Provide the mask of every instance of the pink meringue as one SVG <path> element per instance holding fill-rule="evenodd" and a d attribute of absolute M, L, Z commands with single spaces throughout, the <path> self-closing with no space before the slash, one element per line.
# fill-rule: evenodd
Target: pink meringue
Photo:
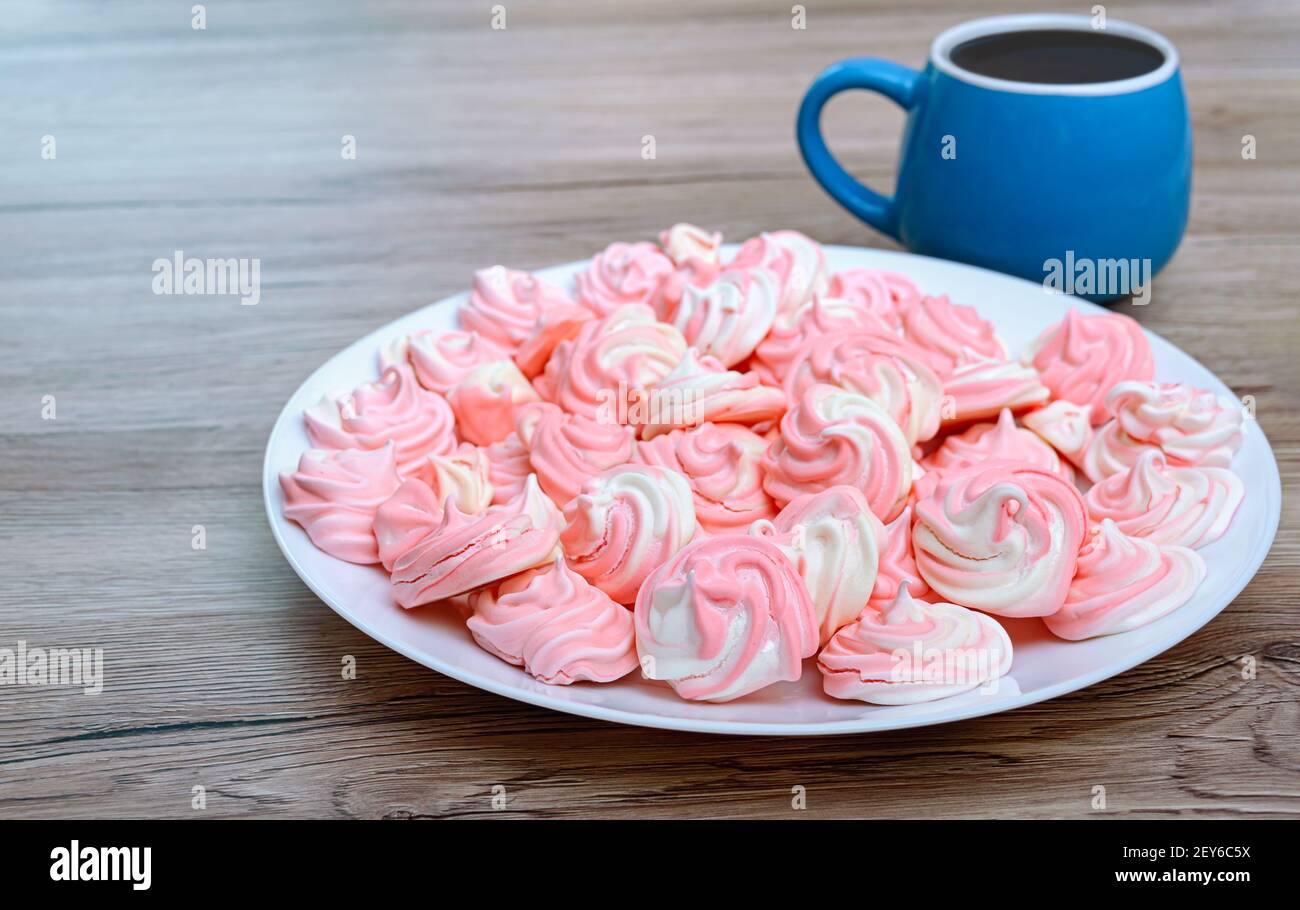
<path fill-rule="evenodd" d="M 1220 401 L 1214 393 L 1177 383 L 1121 382 L 1109 391 L 1105 402 L 1120 429 L 1132 439 L 1158 446 L 1173 465 L 1227 468 L 1243 443 L 1243 413 L 1240 407 L 1230 402 Z"/>
<path fill-rule="evenodd" d="M 817 652 L 818 636 L 813 605 L 795 568 L 775 544 L 749 535 L 723 535 L 704 538 L 690 545 L 652 573 L 638 594 L 635 606 L 636 642 L 645 676 L 668 682 L 682 699 L 721 702 L 738 698 L 780 681 L 800 678 L 803 659 Z"/>
<path fill-rule="evenodd" d="M 641 585 L 652 570 L 670 558 L 695 536 L 697 526 L 691 490 L 686 478 L 674 471 L 641 464 L 628 464 L 613 468 L 586 481 L 580 494 L 564 506 L 566 525 L 560 539 L 572 568 L 619 603 L 632 604 Z"/>
<path fill-rule="evenodd" d="M 499 505 L 514 499 L 522 491 L 524 483 L 533 470 L 530 462 L 528 446 L 522 441 L 516 432 L 511 432 L 505 439 L 483 448 L 489 464 L 489 478 L 493 488 L 493 503 Z"/>
<path fill-rule="evenodd" d="M 1016 462 L 988 462 L 925 477 L 930 489 L 919 493 L 913 537 L 917 566 L 924 580 L 944 599 L 990 613 L 1015 617 L 1052 615 L 1063 605 L 1088 521 L 1083 500 L 1077 490 L 1057 474 Z"/>
<path fill-rule="evenodd" d="M 1004 409 L 1016 411 L 1045 404 L 1051 395 L 1034 368 L 1009 361 L 975 360 L 957 366 L 944 380 L 942 389 L 944 401 L 942 411 L 945 424 L 957 424 L 994 416 Z"/>
<path fill-rule="evenodd" d="M 650 439 L 676 428 L 684 428 L 708 422 L 729 422 L 751 425 L 776 420 L 786 411 L 786 397 L 784 391 L 762 384 L 755 373 L 742 373 L 726 369 L 720 361 L 690 348 L 675 368 L 651 389 L 644 413 L 630 423 L 640 425 L 642 438 Z"/>
<path fill-rule="evenodd" d="M 680 222 L 660 234 L 660 244 L 675 266 L 675 271 L 661 286 L 656 307 L 664 317 L 673 311 L 687 286 L 704 287 L 711 283 L 721 271 L 720 255 L 721 233 L 708 232 L 694 225 Z"/>
<path fill-rule="evenodd" d="M 481 514 L 493 503 L 494 488 L 491 482 L 491 462 L 485 450 L 469 443 L 461 443 L 457 449 L 446 455 L 430 455 L 412 474 L 430 487 L 435 503 L 442 504 L 450 495 L 461 511 L 467 514 Z"/>
<path fill-rule="evenodd" d="M 405 342 L 409 361 L 421 385 L 430 390 L 445 395 L 480 366 L 510 357 L 507 350 L 476 332 L 452 331 L 437 333 L 427 330 L 411 335 Z"/>
<path fill-rule="evenodd" d="M 570 306 L 575 302 L 560 288 L 527 272 L 512 270 L 498 265 L 475 272 L 471 294 L 460 312 L 460 322 L 465 329 L 475 331 L 512 353 L 532 334 L 543 313 L 553 307 Z"/>
<path fill-rule="evenodd" d="M 669 321 L 680 331 L 687 342 L 704 354 L 712 355 L 729 367 L 748 358 L 773 325 L 781 291 L 776 275 L 766 269 L 756 268 L 749 270 L 730 269 L 721 273 L 715 281 L 703 288 L 686 287 Z"/>
<path fill-rule="evenodd" d="M 1152 449 L 1141 453 L 1133 467 L 1116 474 L 1093 486 L 1086 496 L 1088 514 L 1096 522 L 1110 518 L 1126 535 L 1147 538 L 1156 543 L 1198 548 L 1216 540 L 1226 531 L 1244 496 L 1244 487 L 1239 477 L 1228 469 L 1200 467 L 1170 467 L 1161 451 Z"/>
<path fill-rule="evenodd" d="M 1021 419 L 1024 426 L 1035 433 L 1076 466 L 1083 468 L 1085 453 L 1093 437 L 1091 418 L 1091 405 L 1077 405 L 1070 401 L 1058 400 L 1024 414 Z"/>
<path fill-rule="evenodd" d="M 735 424 L 705 423 L 688 431 L 677 430 L 637 444 L 636 458 L 638 462 L 672 470 L 685 477 L 692 491 L 697 521 L 704 532 L 712 534 L 740 533 L 756 520 L 775 517 L 777 510 L 775 504 L 763 489 L 762 457 L 769 443 L 746 427 Z"/>
<path fill-rule="evenodd" d="M 807 589 L 815 611 L 821 643 L 825 643 L 842 626 L 854 620 L 862 611 L 875 586 L 880 554 L 885 544 L 885 528 L 868 507 L 862 495 L 855 487 L 839 485 L 815 494 L 807 494 L 792 501 L 771 521 L 764 520 L 753 523 L 750 533 L 770 540 L 778 546 L 796 567 Z"/>
<path fill-rule="evenodd" d="M 542 396 L 560 405 L 565 411 L 608 422 L 625 423 L 628 403 L 646 398 L 646 390 L 666 377 L 680 361 L 687 349 L 686 342 L 674 327 L 658 321 L 650 307 L 643 305 L 627 305 L 600 319 L 585 324 L 573 340 L 561 342 L 537 382 Z"/>
<path fill-rule="evenodd" d="M 905 584 L 911 596 L 925 599 L 931 590 L 918 571 L 913 553 L 912 537 L 913 529 L 913 508 L 909 505 L 891 522 L 884 527 L 884 537 L 879 556 L 877 577 L 867 604 L 868 609 L 882 610 L 898 596 L 901 586 Z"/>
<path fill-rule="evenodd" d="M 367 564 L 380 561 L 372 526 L 376 510 L 402 483 L 397 471 L 395 446 L 390 442 L 382 448 L 373 450 L 308 450 L 301 456 L 297 471 L 280 473 L 280 482 L 284 497 L 283 515 L 301 525 L 317 548 L 349 562 Z"/>
<path fill-rule="evenodd" d="M 410 478 L 402 482 L 393 495 L 378 507 L 373 520 L 373 530 L 377 545 L 379 561 L 390 574 L 395 560 L 407 552 L 441 522 L 444 511 L 443 507 L 448 498 L 455 500 L 455 494 L 451 493 L 440 499 L 426 480 Z"/>
<path fill-rule="evenodd" d="M 812 340 L 819 337 L 865 334 L 898 340 L 898 331 L 878 314 L 858 303 L 841 298 L 817 297 L 798 309 L 784 312 L 778 315 L 766 337 L 756 346 L 754 354 L 755 367 L 777 384 L 781 383 Z"/>
<path fill-rule="evenodd" d="M 825 257 L 821 246 L 807 236 L 792 230 L 781 230 L 762 234 L 746 241 L 728 267 L 734 269 L 768 269 L 777 275 L 782 289 L 778 311 L 795 310 L 812 300 L 814 295 L 824 294 L 827 286 Z"/>
<path fill-rule="evenodd" d="M 928 603 L 912 598 L 905 585 L 891 604 L 880 612 L 865 610 L 857 621 L 842 628 L 817 657 L 827 695 L 882 705 L 909 705 L 949 697 L 987 684 L 1009 672 L 1013 657 L 1011 639 L 995 619 L 952 603 Z"/>
<path fill-rule="evenodd" d="M 562 518 L 550 499 L 541 492 L 534 477 L 530 476 L 519 496 L 504 505 L 491 508 L 481 516 L 466 516 L 450 500 L 446 502 L 440 520 L 392 562 L 393 596 L 402 607 L 411 608 L 475 590 L 522 571 L 550 562 L 557 554 Z"/>
<path fill-rule="evenodd" d="M 410 367 L 398 364 L 385 370 L 379 381 L 363 384 L 352 392 L 336 399 L 326 398 L 303 413 L 307 430 L 314 447 L 331 449 L 379 449 L 389 442 L 395 443 L 398 472 L 404 474 L 416 468 L 428 454 L 447 454 L 457 446 L 452 409 L 443 397 L 421 387 Z"/>
<path fill-rule="evenodd" d="M 551 564 L 524 572 L 469 596 L 473 612 L 466 624 L 479 646 L 509 663 L 520 666 L 537 679 L 552 685 L 568 685 L 578 681 L 610 682 L 626 675 L 638 667 L 633 615 L 566 566 L 561 556 Z"/>
<path fill-rule="evenodd" d="M 924 352 L 931 367 L 943 379 L 950 375 L 957 366 L 976 360 L 1004 361 L 1008 359 L 1005 348 L 995 334 L 993 325 L 979 317 L 973 307 L 951 303 L 947 296 L 924 296 L 918 301 L 901 309 L 901 313 L 905 338 Z"/>
<path fill-rule="evenodd" d="M 829 334 L 814 338 L 790 361 L 784 388 L 790 401 L 796 401 L 807 387 L 816 382 L 824 382 L 868 397 L 885 409 L 901 429 L 909 445 L 932 438 L 939 429 L 943 399 L 939 377 L 927 366 L 923 354 L 895 338 L 862 332 L 849 334 Z"/>
<path fill-rule="evenodd" d="M 1079 555 L 1078 568 L 1063 609 L 1044 619 L 1052 633 L 1067 640 L 1077 640 L 1129 631 L 1148 624 L 1188 602 L 1206 574 L 1206 567 L 1202 558 L 1192 550 L 1181 546 L 1159 545 L 1149 539 L 1129 537 L 1113 521 L 1107 518 L 1093 528 Z"/>
<path fill-rule="evenodd" d="M 764 460 L 764 488 L 780 506 L 805 493 L 814 493 L 839 484 L 853 485 L 863 493 L 872 512 L 885 521 L 891 520 L 901 511 L 911 487 L 912 459 L 908 443 L 890 415 L 871 399 L 823 383 L 810 386 L 781 421 L 781 438 L 770 446 Z"/>
<path fill-rule="evenodd" d="M 1053 398 L 1090 406 L 1093 424 L 1101 424 L 1110 416 L 1106 404 L 1106 396 L 1116 383 L 1126 380 L 1150 380 L 1154 375 L 1154 362 L 1149 343 L 1139 324 L 1129 316 L 1113 313 L 1086 315 L 1070 309 L 1062 321 L 1043 332 L 1034 344 L 1031 362 L 1042 375 L 1042 381 L 1050 389 Z"/>
<path fill-rule="evenodd" d="M 599 317 L 607 316 L 626 304 L 654 304 L 662 284 L 674 274 L 674 265 L 672 260 L 651 243 L 644 242 L 632 243 L 614 242 L 593 258 L 588 268 L 576 278 L 577 301 Z"/>
<path fill-rule="evenodd" d="M 827 293 L 830 297 L 844 299 L 873 314 L 896 328 L 901 328 L 901 310 L 920 300 L 921 294 L 912 281 L 905 276 L 887 271 L 867 268 L 854 268 L 833 274 L 829 281 Z"/>
<path fill-rule="evenodd" d="M 1003 408 L 996 423 L 975 424 L 960 434 L 949 435 L 938 448 L 922 461 L 927 469 L 940 472 L 967 467 L 989 461 L 1013 461 L 1022 462 L 1059 474 L 1066 480 L 1073 480 L 1073 471 L 1061 459 L 1055 450 L 1030 430 L 1018 428 L 1010 410 Z"/>
<path fill-rule="evenodd" d="M 547 402 L 529 406 L 537 411 L 531 432 L 528 459 L 543 491 L 561 508 L 579 494 L 584 483 L 590 478 L 608 469 L 631 461 L 634 451 L 634 442 L 631 429 L 620 425 L 595 421 L 580 415 L 564 413 L 559 407 Z"/>
<path fill-rule="evenodd" d="M 542 313 L 533 329 L 520 345 L 514 355 L 515 363 L 526 377 L 532 379 L 541 373 L 556 347 L 562 342 L 576 337 L 583 324 L 595 318 L 591 311 L 578 304 L 553 306 Z"/>
<path fill-rule="evenodd" d="M 457 428 L 464 439 L 477 445 L 488 445 L 502 440 L 513 431 L 516 411 L 524 405 L 542 400 L 512 360 L 500 360 L 479 366 L 451 389 L 446 397 L 457 419 Z"/>

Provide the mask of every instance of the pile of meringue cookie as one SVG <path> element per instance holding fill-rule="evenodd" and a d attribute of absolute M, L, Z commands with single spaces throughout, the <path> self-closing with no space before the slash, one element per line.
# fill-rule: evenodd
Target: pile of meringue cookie
<path fill-rule="evenodd" d="M 965 692 L 1009 672 L 1012 642 L 996 617 L 1042 617 L 1051 633 L 1073 641 L 1136 629 L 1186 604 L 1207 571 L 1196 550 L 1223 535 L 1244 495 L 1229 463 L 1244 439 L 1241 409 L 1207 391 L 1155 381 L 1151 349 L 1138 325 L 1125 315 L 1070 313 L 1017 362 L 974 308 L 922 293 L 903 275 L 863 268 L 828 274 L 819 244 L 792 230 L 761 234 L 723 262 L 719 235 L 679 223 L 653 243 L 612 243 L 566 288 L 500 265 L 477 273 L 457 331 L 420 330 L 378 352 L 380 377 L 304 412 L 312 448 L 282 480 L 284 511 L 323 551 L 353 563 L 383 565 L 401 608 L 452 605 L 482 648 L 548 684 L 607 683 L 638 670 L 689 700 L 724 702 L 800 676 L 814 654 L 828 695 L 878 704 L 908 704 Z M 992 653 L 980 672 L 953 681 L 900 670 L 900 653 Z"/>

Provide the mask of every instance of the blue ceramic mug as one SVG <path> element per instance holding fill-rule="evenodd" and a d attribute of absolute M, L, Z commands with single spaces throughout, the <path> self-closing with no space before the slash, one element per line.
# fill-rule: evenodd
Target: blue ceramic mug
<path fill-rule="evenodd" d="M 798 114 L 797 136 L 806 164 L 822 187 L 852 214 L 915 252 L 976 264 L 1048 284 L 1059 278 L 1059 289 L 1100 301 L 1139 292 L 1144 283 L 1131 277 L 1127 288 L 1105 282 L 1107 268 L 1119 263 L 1145 271 L 1147 281 L 1171 258 L 1181 239 L 1188 214 L 1191 180 L 1191 132 L 1175 47 L 1151 29 L 1112 20 L 1099 29 L 1092 18 L 1069 15 L 1015 15 L 981 19 L 949 29 L 935 40 L 923 71 L 871 57 L 844 60 L 821 72 L 807 92 Z M 1110 81 L 1019 81 L 986 74 L 997 67 L 985 60 L 979 73 L 953 62 L 1010 33 L 1023 44 L 1044 33 L 1087 32 L 1140 42 L 1153 57 L 1146 73 Z M 882 93 L 907 111 L 894 196 L 885 196 L 856 181 L 832 156 L 820 131 L 820 112 L 831 97 L 850 88 Z M 1078 35 L 1065 35 L 1076 47 L 1093 39 Z M 1089 284 L 1083 283 L 1082 263 L 1094 269 Z"/>

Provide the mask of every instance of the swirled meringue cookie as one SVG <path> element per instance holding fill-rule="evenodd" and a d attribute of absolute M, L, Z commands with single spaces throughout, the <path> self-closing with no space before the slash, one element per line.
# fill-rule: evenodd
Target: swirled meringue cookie
<path fill-rule="evenodd" d="M 1012 662 L 1012 641 L 995 619 L 953 603 L 927 603 L 910 597 L 906 585 L 883 611 L 866 610 L 857 621 L 842 628 L 819 654 L 818 663 L 826 693 L 833 697 L 883 705 L 908 705 L 945 698 L 975 689 L 1008 673 Z"/>
<path fill-rule="evenodd" d="M 409 361 L 421 385 L 426 389 L 445 395 L 480 366 L 506 359 L 510 356 L 506 349 L 473 331 L 450 331 L 443 333 L 424 331 L 410 335 L 405 341 Z"/>
<path fill-rule="evenodd" d="M 1078 405 L 1068 401 L 1058 400 L 1022 415 L 1022 423 L 1075 465 L 1082 468 L 1086 451 L 1093 437 L 1090 405 Z"/>
<path fill-rule="evenodd" d="M 911 487 L 912 459 L 908 443 L 890 415 L 870 398 L 824 384 L 811 385 L 781 420 L 779 440 L 772 444 L 764 458 L 764 488 L 780 506 L 806 493 L 814 493 L 843 483 L 859 488 L 873 513 L 884 521 L 892 520 L 902 509 Z"/>
<path fill-rule="evenodd" d="M 1031 352 L 1031 361 L 1054 398 L 1090 406 L 1094 425 L 1102 424 L 1110 415 L 1106 405 L 1107 393 L 1119 382 L 1126 380 L 1150 380 L 1154 375 L 1154 362 L 1149 343 L 1139 324 L 1128 316 L 1112 313 L 1086 315 L 1071 309 L 1062 321 L 1046 330 L 1036 341 Z"/>
<path fill-rule="evenodd" d="M 1243 442 L 1243 413 L 1241 407 L 1232 402 L 1219 400 L 1214 393 L 1177 383 L 1121 382 L 1107 394 L 1106 403 L 1118 426 L 1129 438 L 1158 446 L 1173 465 L 1227 468 Z"/>
<path fill-rule="evenodd" d="M 942 390 L 944 401 L 942 412 L 945 424 L 958 424 L 994 416 L 1004 409 L 1016 411 L 1045 404 L 1051 393 L 1042 382 L 1036 368 L 1010 361 L 975 360 L 957 366 L 944 380 Z"/>
<path fill-rule="evenodd" d="M 519 496 L 504 505 L 491 508 L 481 516 L 464 515 L 451 500 L 444 503 L 440 522 L 393 560 L 391 573 L 394 597 L 401 606 L 411 608 L 475 590 L 522 571 L 550 562 L 558 553 L 557 545 L 563 520 L 553 503 L 542 492 L 531 475 Z"/>
<path fill-rule="evenodd" d="M 561 556 L 551 564 L 524 572 L 469 596 L 473 612 L 466 624 L 479 646 L 507 662 L 521 667 L 540 681 L 553 685 L 568 685 L 578 681 L 610 682 L 626 675 L 638 667 L 633 615 L 567 567 Z"/>
<path fill-rule="evenodd" d="M 1006 361 L 1008 357 L 1006 349 L 996 335 L 992 324 L 982 319 L 973 307 L 952 303 L 947 296 L 924 296 L 918 301 L 901 309 L 901 313 L 905 338 L 924 353 L 932 369 L 944 380 L 960 365 L 976 360 Z"/>
<path fill-rule="evenodd" d="M 1112 419 L 1100 427 L 1091 437 L 1082 459 L 1082 467 L 1085 475 L 1094 483 L 1099 483 L 1107 478 L 1130 469 L 1145 452 L 1160 452 L 1156 445 L 1134 439 L 1127 434 L 1116 420 Z"/>
<path fill-rule="evenodd" d="M 445 455 L 431 455 L 413 472 L 416 477 L 430 486 L 436 501 L 441 504 L 450 496 L 461 511 L 467 514 L 481 514 L 492 504 L 494 492 L 490 477 L 491 473 L 490 459 L 484 449 L 469 443 L 462 443 L 452 453 Z"/>
<path fill-rule="evenodd" d="M 882 610 L 897 597 L 901 587 L 905 584 L 912 597 L 926 598 L 930 590 L 918 571 L 913 553 L 912 535 L 913 531 L 913 508 L 909 505 L 891 522 L 884 526 L 883 546 L 880 551 L 876 580 L 867 603 L 869 609 Z"/>
<path fill-rule="evenodd" d="M 674 327 L 658 321 L 649 305 L 632 304 L 617 309 L 605 318 L 586 323 L 574 339 L 560 343 L 536 383 L 543 397 L 556 403 L 568 412 L 607 422 L 627 423 L 627 404 L 645 399 L 647 390 L 667 376 L 680 361 L 687 349 L 686 342 Z"/>
<path fill-rule="evenodd" d="M 561 342 L 575 338 L 583 324 L 595 318 L 590 310 L 578 304 L 554 306 L 542 313 L 532 331 L 515 352 L 514 361 L 524 375 L 531 379 L 541 373 L 554 350 Z"/>
<path fill-rule="evenodd" d="M 402 482 L 393 495 L 379 506 L 374 516 L 373 525 L 379 560 L 387 571 L 391 573 L 395 560 L 408 551 L 435 528 L 442 520 L 444 502 L 424 479 L 409 478 Z M 454 498 L 454 494 L 449 494 L 447 498 Z"/>
<path fill-rule="evenodd" d="M 674 274 L 674 262 L 653 244 L 646 242 L 629 243 L 615 242 L 593 258 L 588 268 L 576 277 L 577 300 L 599 317 L 607 316 L 626 304 L 654 304 L 662 284 Z"/>
<path fill-rule="evenodd" d="M 560 539 L 572 568 L 619 603 L 632 604 L 640 586 L 653 569 L 670 558 L 696 535 L 697 524 L 691 489 L 686 479 L 675 471 L 642 464 L 628 464 L 613 468 L 586 481 L 580 494 L 564 506 L 566 525 Z"/>
<path fill-rule="evenodd" d="M 1244 487 L 1239 477 L 1227 468 L 1170 467 L 1160 450 L 1151 449 L 1142 453 L 1132 468 L 1113 475 L 1089 489 L 1086 499 L 1089 516 L 1096 522 L 1111 518 L 1126 535 L 1147 538 L 1156 543 L 1198 548 L 1216 540 L 1226 531 L 1244 496 Z"/>
<path fill-rule="evenodd" d="M 901 330 L 901 310 L 920 300 L 921 294 L 913 282 L 905 276 L 887 271 L 867 268 L 855 268 L 833 274 L 829 281 L 827 295 L 834 298 L 842 298 L 877 316 L 896 329 Z"/>
<path fill-rule="evenodd" d="M 652 388 L 644 413 L 631 422 L 640 426 L 642 438 L 650 439 L 676 428 L 684 428 L 709 422 L 753 425 L 778 419 L 786 411 L 786 397 L 784 391 L 763 384 L 754 372 L 742 373 L 727 369 L 719 360 L 690 348 L 672 371 Z"/>
<path fill-rule="evenodd" d="M 675 267 L 675 272 L 662 283 L 656 305 L 662 317 L 667 317 L 676 307 L 687 287 L 704 287 L 711 283 L 721 271 L 720 250 L 722 235 L 716 232 L 709 232 L 692 224 L 678 223 L 659 235 L 660 245 Z"/>
<path fill-rule="evenodd" d="M 1079 555 L 1078 567 L 1063 609 L 1044 619 L 1052 633 L 1067 640 L 1079 640 L 1129 631 L 1148 624 L 1180 607 L 1188 601 L 1206 575 L 1206 567 L 1202 558 L 1192 550 L 1181 546 L 1159 545 L 1148 539 L 1129 537 L 1111 519 L 1104 519 L 1091 532 Z"/>
<path fill-rule="evenodd" d="M 932 438 L 940 427 L 943 400 L 941 382 L 920 352 L 897 339 L 876 334 L 859 332 L 848 334 L 828 334 L 813 338 L 790 362 L 784 385 L 788 400 L 794 403 L 811 384 L 822 382 L 868 397 L 885 409 L 901 430 L 909 445 Z"/>
<path fill-rule="evenodd" d="M 1055 450 L 1031 431 L 1017 427 L 1010 409 L 1003 408 L 996 423 L 983 423 L 972 426 L 960 434 L 949 435 L 938 448 L 922 461 L 926 468 L 938 472 L 959 469 L 989 461 L 1006 461 L 1023 462 L 1058 474 L 1072 482 L 1073 473 L 1068 464 L 1064 463 Z"/>
<path fill-rule="evenodd" d="M 776 276 L 766 269 L 757 268 L 749 270 L 727 269 L 714 281 L 704 288 L 686 287 L 669 321 L 680 331 L 688 343 L 704 354 L 712 355 L 729 367 L 748 358 L 770 329 L 776 316 L 780 288 Z"/>
<path fill-rule="evenodd" d="M 811 301 L 814 295 L 825 294 L 827 285 L 825 257 L 821 246 L 807 236 L 792 230 L 781 230 L 761 234 L 746 241 L 728 267 L 734 269 L 767 269 L 775 273 L 779 280 L 781 289 L 779 312 L 796 309 Z"/>
<path fill-rule="evenodd" d="M 777 512 L 775 504 L 763 489 L 762 457 L 769 443 L 746 427 L 735 424 L 705 423 L 688 431 L 677 430 L 637 444 L 636 461 L 668 469 L 685 477 L 693 495 L 696 516 L 700 527 L 708 534 L 742 533 L 753 521 L 774 517 Z"/>
<path fill-rule="evenodd" d="M 533 427 L 527 431 L 530 438 L 528 460 L 544 492 L 561 508 L 579 494 L 584 483 L 590 478 L 610 468 L 627 463 L 633 456 L 635 443 L 631 429 L 617 424 L 599 422 L 583 416 L 564 413 L 558 406 L 548 403 L 529 405 L 530 413 L 524 417 Z"/>
<path fill-rule="evenodd" d="M 750 527 L 750 534 L 768 539 L 779 547 L 796 567 L 807 588 L 817 619 L 820 643 L 825 643 L 842 626 L 854 620 L 863 609 L 875 586 L 880 554 L 885 544 L 885 528 L 868 507 L 862 495 L 855 487 L 839 485 L 815 494 L 807 494 L 792 501 L 772 520 L 757 521 Z"/>
<path fill-rule="evenodd" d="M 754 353 L 755 368 L 772 383 L 780 385 L 804 355 L 810 343 L 816 338 L 850 336 L 862 334 L 898 340 L 898 332 L 878 314 L 855 302 L 843 298 L 817 297 L 802 307 L 779 314 L 766 337 L 757 346 Z"/>
<path fill-rule="evenodd" d="M 551 308 L 572 305 L 574 301 L 560 288 L 527 272 L 512 270 L 499 265 L 475 272 L 470 298 L 460 311 L 460 321 L 464 329 L 475 331 L 512 353 L 531 335 L 542 314 Z"/>
<path fill-rule="evenodd" d="M 457 428 L 463 438 L 477 445 L 488 445 L 502 440 L 513 431 L 516 411 L 524 405 L 542 400 L 512 360 L 500 360 L 477 367 L 448 393 L 447 398 L 457 419 Z"/>
<path fill-rule="evenodd" d="M 667 681 L 683 699 L 724 703 L 780 681 L 796 681 L 802 673 L 802 659 L 816 653 L 818 638 L 813 604 L 795 568 L 775 544 L 757 537 L 738 534 L 706 537 L 690 545 L 653 572 L 642 587 L 635 603 L 636 642 L 643 672 L 649 678 Z"/>
<path fill-rule="evenodd" d="M 483 449 L 489 464 L 489 478 L 493 487 L 493 503 L 499 505 L 514 499 L 522 491 L 524 483 L 533 470 L 530 463 L 528 446 L 521 440 L 516 431 L 508 434 L 506 438 Z"/>
<path fill-rule="evenodd" d="M 397 489 L 401 482 L 396 467 L 396 447 L 390 442 L 382 448 L 373 450 L 332 450 L 310 449 L 302 454 L 296 472 L 281 472 L 279 479 L 284 497 L 283 515 L 302 526 L 314 544 L 324 552 L 350 562 L 368 564 L 380 561 L 372 527 L 376 511 Z"/>
<path fill-rule="evenodd" d="M 1056 473 L 1013 462 L 988 462 L 938 475 L 931 491 L 917 502 L 913 541 L 917 566 L 924 580 L 944 599 L 990 613 L 1012 617 L 1045 616 L 1055 613 L 1064 603 L 1088 522 L 1083 500 L 1075 488 Z"/>
<path fill-rule="evenodd" d="M 307 431 L 314 447 L 330 449 L 379 449 L 391 440 L 395 445 L 398 471 L 404 475 L 418 468 L 420 462 L 429 454 L 446 454 L 454 450 L 458 442 L 454 430 L 455 418 L 444 397 L 421 387 L 409 366 L 395 365 L 386 370 L 378 381 L 361 385 L 351 393 L 333 399 L 327 396 L 303 413 Z"/>

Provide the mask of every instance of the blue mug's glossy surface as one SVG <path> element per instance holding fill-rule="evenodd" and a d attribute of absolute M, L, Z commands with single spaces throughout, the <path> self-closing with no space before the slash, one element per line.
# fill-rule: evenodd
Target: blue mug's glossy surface
<path fill-rule="evenodd" d="M 892 62 L 869 58 L 848 59 L 830 67 L 817 77 L 804 99 L 797 121 L 797 138 L 810 171 L 827 192 L 853 214 L 915 252 L 979 265 L 1042 282 L 1056 262 L 1147 261 L 1152 276 L 1168 262 L 1181 240 L 1188 213 L 1191 182 L 1191 131 L 1174 47 L 1154 32 L 1114 21 L 1107 30 L 1154 44 L 1166 57 L 1160 69 L 1134 79 L 1074 86 L 1010 82 L 977 75 L 957 68 L 947 56 L 954 46 L 972 37 L 1020 29 L 1092 28 L 1088 17 L 1054 16 L 1000 16 L 956 27 L 937 38 L 927 66 L 921 73 Z M 858 182 L 830 155 L 819 128 L 823 105 L 838 92 L 854 88 L 880 92 L 908 111 L 894 197 L 883 196 Z M 1128 291 L 1101 286 L 1080 296 L 1109 300 Z"/>

